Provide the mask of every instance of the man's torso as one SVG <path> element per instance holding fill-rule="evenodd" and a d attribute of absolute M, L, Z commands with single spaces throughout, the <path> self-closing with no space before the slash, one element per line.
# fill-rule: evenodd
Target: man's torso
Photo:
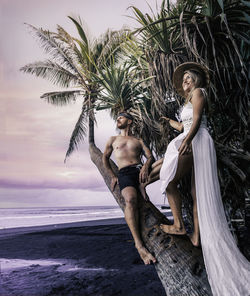
<path fill-rule="evenodd" d="M 137 164 L 141 162 L 140 158 L 142 151 L 142 147 L 140 141 L 134 137 L 128 136 L 116 136 L 113 142 L 112 147 L 113 145 L 113 150 L 117 164 L 119 168 L 120 169 L 130 165 Z"/>

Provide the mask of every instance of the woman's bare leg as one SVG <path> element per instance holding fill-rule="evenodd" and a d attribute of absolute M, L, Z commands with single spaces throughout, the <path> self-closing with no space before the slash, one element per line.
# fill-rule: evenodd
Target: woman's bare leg
<path fill-rule="evenodd" d="M 173 225 L 169 225 L 161 224 L 160 226 L 163 231 L 170 234 L 177 234 L 182 235 L 186 234 L 186 232 L 182 216 L 182 210 L 181 212 L 182 202 L 181 197 L 179 192 L 177 188 L 177 183 L 173 182 L 171 182 L 168 187 L 167 190 L 167 194 L 168 200 L 173 216 L 174 220 L 174 224 Z"/>
<path fill-rule="evenodd" d="M 191 236 L 190 234 L 190 239 L 193 245 L 197 247 L 198 246 L 200 245 L 199 236 L 199 226 L 198 219 L 197 202 L 195 184 L 195 178 L 194 169 L 193 167 L 192 173 L 191 188 L 191 192 L 193 199 L 193 218 L 194 230 L 192 234 Z"/>
<path fill-rule="evenodd" d="M 140 183 L 139 188 L 141 194 L 146 201 L 150 199 L 149 198 L 146 192 L 146 186 L 158 180 L 159 180 L 159 175 L 161 167 L 163 162 L 163 158 L 158 160 L 152 164 L 152 169 L 149 175 L 148 180 L 146 183 Z"/>
<path fill-rule="evenodd" d="M 161 228 L 164 232 L 172 234 L 177 234 L 181 235 L 186 234 L 186 232 L 183 221 L 181 208 L 182 206 L 182 202 L 180 194 L 178 189 L 177 186 L 180 180 L 191 170 L 192 166 L 193 159 L 192 154 L 189 154 L 185 155 L 179 156 L 178 162 L 177 169 L 174 179 L 169 183 L 166 189 L 168 200 L 173 216 L 174 220 L 174 224 L 173 225 L 169 225 L 161 224 Z"/>
<path fill-rule="evenodd" d="M 150 184 L 158 180 L 159 180 L 160 171 L 162 166 L 163 161 L 164 159 L 162 158 L 158 160 L 152 164 L 152 169 L 149 175 L 148 181 L 144 184 L 146 184 L 145 187 Z"/>

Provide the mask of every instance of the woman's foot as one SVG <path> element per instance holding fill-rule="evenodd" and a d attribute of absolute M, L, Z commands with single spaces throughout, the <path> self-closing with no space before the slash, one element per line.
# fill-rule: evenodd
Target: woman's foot
<path fill-rule="evenodd" d="M 156 259 L 152 256 L 152 254 L 148 252 L 148 250 L 143 246 L 139 246 L 141 247 L 136 247 L 140 256 L 143 261 L 145 265 L 151 264 L 151 260 L 154 263 L 156 263 Z"/>
<path fill-rule="evenodd" d="M 193 233 L 194 234 L 189 235 L 190 240 L 194 247 L 195 246 L 196 247 L 200 247 L 200 242 L 199 235 L 197 235 Z"/>
<path fill-rule="evenodd" d="M 160 227 L 165 233 L 179 235 L 185 235 L 186 233 L 186 231 L 184 225 L 183 226 L 169 225 L 164 224 L 160 224 Z"/>

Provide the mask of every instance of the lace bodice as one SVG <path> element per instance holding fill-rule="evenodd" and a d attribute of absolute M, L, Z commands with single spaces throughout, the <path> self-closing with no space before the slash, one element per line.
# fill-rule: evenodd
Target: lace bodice
<path fill-rule="evenodd" d="M 183 108 L 180 115 L 181 117 L 182 122 L 184 127 L 184 132 L 189 130 L 190 129 L 193 122 L 193 107 L 191 102 L 188 102 Z M 201 121 L 200 127 L 207 127 L 207 119 L 205 114 L 203 113 Z M 201 89 L 204 95 L 204 96 L 206 100 L 206 93 L 205 89 Z"/>

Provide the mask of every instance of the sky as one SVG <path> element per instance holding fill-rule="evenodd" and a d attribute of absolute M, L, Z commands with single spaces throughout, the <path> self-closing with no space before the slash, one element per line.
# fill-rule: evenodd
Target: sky
<path fill-rule="evenodd" d="M 0 154 L 0 208 L 25 207 L 49 207 L 99 205 L 116 205 L 114 198 L 108 190 L 97 169 L 89 158 L 88 147 L 87 143 L 82 143 L 77 151 L 64 163 L 64 159 L 68 146 L 70 137 L 81 110 L 81 100 L 77 100 L 76 103 L 62 107 L 53 106 L 39 98 L 44 93 L 61 89 L 48 81 L 19 71 L 22 66 L 32 62 L 45 60 L 49 58 L 39 46 L 38 42 L 24 23 L 32 24 L 36 27 L 55 31 L 58 23 L 73 36 L 77 36 L 76 29 L 67 16 L 80 16 L 89 35 L 96 39 L 108 29 L 121 29 L 124 25 L 134 29 L 138 24 L 128 15 L 133 16 L 132 10 L 127 8 L 131 5 L 135 6 L 144 12 L 150 12 L 147 2 L 154 9 L 156 5 L 156 0 L 119 0 L 52 0 L 0 0 Z M 112 135 L 117 134 L 114 123 L 107 112 L 103 111 L 97 114 L 97 126 L 95 136 L 97 146 L 103 151 L 107 140 Z M 148 191 L 152 202 L 158 204 L 164 201 L 159 189 L 159 183 L 157 182 L 149 187 Z"/>

